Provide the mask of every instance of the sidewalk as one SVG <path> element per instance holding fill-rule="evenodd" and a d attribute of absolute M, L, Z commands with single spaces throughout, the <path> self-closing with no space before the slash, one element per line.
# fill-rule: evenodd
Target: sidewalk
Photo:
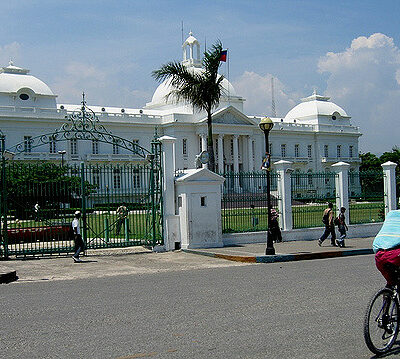
<path fill-rule="evenodd" d="M 357 239 L 346 239 L 346 248 L 331 247 L 329 238 L 319 247 L 316 240 L 308 241 L 290 241 L 274 244 L 276 255 L 265 255 L 266 244 L 262 243 L 238 245 L 220 248 L 198 249 L 189 249 L 170 252 L 156 253 L 144 247 L 134 247 L 94 250 L 88 250 L 81 263 L 74 263 L 70 255 L 60 256 L 29 257 L 25 260 L 12 258 L 6 261 L 0 261 L 0 283 L 9 283 L 19 278 L 18 282 L 53 280 L 70 280 L 95 277 L 103 277 L 121 275 L 145 274 L 168 271 L 176 271 L 206 268 L 228 267 L 234 265 L 241 265 L 245 263 L 268 263 L 294 261 L 371 254 L 373 238 L 361 238 Z"/>
<path fill-rule="evenodd" d="M 268 263 L 306 260 L 369 254 L 373 254 L 372 247 L 373 237 L 371 238 L 354 238 L 345 240 L 346 248 L 332 247 L 330 244 L 330 239 L 325 240 L 320 248 L 316 240 L 308 241 L 289 241 L 278 243 L 274 243 L 275 255 L 265 255 L 266 244 L 264 243 L 238 245 L 220 248 L 198 249 L 183 249 L 184 252 L 224 259 L 233 261 L 253 263 Z"/>

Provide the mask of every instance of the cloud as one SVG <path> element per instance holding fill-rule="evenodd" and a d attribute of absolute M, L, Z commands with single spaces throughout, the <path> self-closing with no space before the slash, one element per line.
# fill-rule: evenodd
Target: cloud
<path fill-rule="evenodd" d="M 360 140 L 360 147 L 362 152 L 370 151 L 376 153 L 388 151 L 395 145 L 400 143 L 399 111 L 398 106 L 400 102 L 400 51 L 391 37 L 381 33 L 376 33 L 368 37 L 361 36 L 353 40 L 349 48 L 337 53 L 329 52 L 318 60 L 318 69 L 320 73 L 328 73 L 326 93 L 352 116 L 352 123 L 360 127 L 363 134 Z"/>
<path fill-rule="evenodd" d="M 238 79 L 232 82 L 233 85 L 237 94 L 245 98 L 246 100 L 244 105 L 246 114 L 251 115 L 265 115 L 272 116 L 272 106 L 271 83 L 272 74 L 268 74 L 263 76 L 251 71 L 245 71 Z M 298 103 L 292 99 L 301 97 L 294 94 L 288 94 L 285 90 L 284 84 L 278 79 L 274 77 L 274 89 L 275 105 L 277 116 L 285 116 L 288 111 Z"/>
<path fill-rule="evenodd" d="M 17 42 L 12 42 L 12 43 L 4 45 L 5 46 L 0 46 L 0 63 L 3 64 L 8 64 L 11 59 L 14 63 L 17 63 L 20 59 L 21 45 Z"/>
<path fill-rule="evenodd" d="M 65 67 L 64 71 L 61 71 L 62 75 L 56 78 L 51 87 L 55 93 L 59 95 L 58 103 L 80 103 L 82 96 L 82 92 L 85 92 L 87 101 L 89 105 L 111 106 L 122 107 L 140 107 L 151 98 L 151 94 L 145 91 L 138 90 L 129 86 L 123 85 L 123 79 L 127 76 L 126 73 L 132 66 L 128 65 L 126 69 L 120 67 L 103 69 L 95 66 L 80 62 L 70 62 Z"/>

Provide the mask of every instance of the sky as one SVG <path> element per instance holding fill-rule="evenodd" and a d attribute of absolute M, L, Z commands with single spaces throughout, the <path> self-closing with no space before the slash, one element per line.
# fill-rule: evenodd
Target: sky
<path fill-rule="evenodd" d="M 170 60 L 181 61 L 182 23 L 185 39 L 190 31 L 201 42 L 202 50 L 219 39 L 229 54 L 229 72 L 227 64 L 221 65 L 221 73 L 228 76 L 238 95 L 246 98 L 244 112 L 248 115 L 271 115 L 271 77 L 274 77 L 276 113 L 283 118 L 287 112 L 316 89 L 318 93 L 328 96 L 351 116 L 352 125 L 359 126 L 363 135 L 360 139 L 360 151 L 380 154 L 400 145 L 399 107 L 400 103 L 400 28 L 397 23 L 400 13 L 400 1 L 396 0 L 298 0 L 261 1 L 243 0 L 162 1 L 110 0 L 19 0 L 3 1 L 0 16 L 0 66 L 7 66 L 10 58 L 16 66 L 30 69 L 32 74 L 46 83 L 58 96 L 57 103 L 79 103 L 84 90 L 88 105 L 128 107 L 135 108 L 144 106 L 151 98 L 158 84 L 151 76 L 151 72 Z"/>

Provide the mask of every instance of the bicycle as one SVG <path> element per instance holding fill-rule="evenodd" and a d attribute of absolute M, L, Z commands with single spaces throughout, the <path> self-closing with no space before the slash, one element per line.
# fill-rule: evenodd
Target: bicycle
<path fill-rule="evenodd" d="M 364 339 L 369 350 L 375 354 L 380 355 L 388 352 L 392 348 L 396 341 L 399 331 L 400 299 L 399 293 L 400 289 L 400 270 L 397 266 L 391 265 L 387 266 L 396 274 L 396 285 L 392 287 L 385 287 L 379 290 L 371 299 L 368 305 L 364 320 Z"/>

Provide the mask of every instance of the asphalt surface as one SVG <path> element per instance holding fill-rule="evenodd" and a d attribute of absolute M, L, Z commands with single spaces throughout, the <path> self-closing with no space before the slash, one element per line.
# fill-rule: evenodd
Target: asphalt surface
<path fill-rule="evenodd" d="M 163 358 L 372 358 L 362 337 L 362 325 L 365 308 L 371 295 L 383 284 L 383 279 L 375 268 L 372 255 L 294 262 L 262 264 L 245 264 L 179 252 L 188 262 L 200 260 L 207 261 L 190 267 L 170 262 L 168 268 L 148 273 L 140 271 L 103 277 L 93 276 L 78 279 L 19 281 L 0 286 L 1 313 L 2 323 L 0 327 L 1 356 L 5 358 L 138 358 L 146 357 Z M 85 270 L 99 263 L 99 261 L 83 264 L 71 264 L 71 268 Z M 144 263 L 137 262 L 139 257 L 152 258 L 146 255 L 130 255 L 130 259 L 139 269 Z"/>

